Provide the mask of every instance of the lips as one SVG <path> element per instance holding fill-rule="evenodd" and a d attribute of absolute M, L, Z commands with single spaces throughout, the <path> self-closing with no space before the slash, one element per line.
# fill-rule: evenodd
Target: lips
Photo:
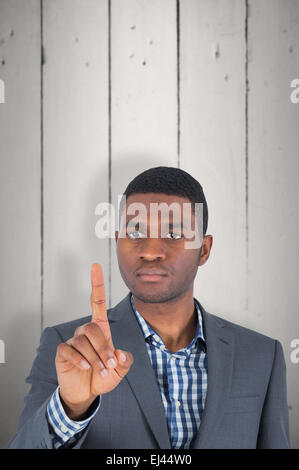
<path fill-rule="evenodd" d="M 150 270 L 142 270 L 137 272 L 137 275 L 159 275 L 163 276 L 167 275 L 165 271 L 158 270 L 152 269 Z"/>
<path fill-rule="evenodd" d="M 142 281 L 153 282 L 162 281 L 160 280 L 166 277 L 167 277 L 167 273 L 164 271 L 154 269 L 148 270 L 142 270 L 138 272 L 137 271 L 137 275 Z"/>

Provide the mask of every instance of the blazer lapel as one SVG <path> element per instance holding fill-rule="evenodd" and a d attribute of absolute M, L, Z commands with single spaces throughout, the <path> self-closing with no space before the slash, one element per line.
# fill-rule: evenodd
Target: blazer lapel
<path fill-rule="evenodd" d="M 120 349 L 128 350 L 133 354 L 134 362 L 129 372 L 125 377 L 142 410 L 150 428 L 160 448 L 165 449 L 171 448 L 165 412 L 160 392 L 147 350 L 143 334 L 140 328 L 131 306 L 129 293 L 123 300 L 108 312 L 114 346 Z M 204 337 L 206 341 L 208 365 L 208 384 L 205 405 L 199 429 L 193 448 L 211 448 L 213 443 L 213 437 L 223 413 L 225 403 L 229 395 L 232 377 L 234 350 L 234 335 L 232 331 L 227 329 L 221 319 L 205 311 L 198 301 L 202 313 Z"/>
<path fill-rule="evenodd" d="M 200 304 L 202 314 L 204 335 L 206 342 L 208 370 L 208 384 L 205 405 L 197 437 L 194 443 L 194 448 L 211 448 L 213 441 L 213 435 L 222 416 L 224 405 L 229 395 L 231 385 L 233 366 L 234 344 L 234 334 L 226 328 L 224 323 L 221 320 L 205 311 Z"/>
<path fill-rule="evenodd" d="M 165 411 L 155 374 L 148 354 L 144 337 L 130 303 L 130 292 L 122 301 L 113 308 L 108 311 L 108 316 L 110 323 L 112 337 L 115 348 L 130 351 L 134 358 L 134 363 L 125 378 L 128 382 L 142 410 L 150 428 L 154 435 L 160 448 L 167 449 L 171 448 L 169 437 Z"/>

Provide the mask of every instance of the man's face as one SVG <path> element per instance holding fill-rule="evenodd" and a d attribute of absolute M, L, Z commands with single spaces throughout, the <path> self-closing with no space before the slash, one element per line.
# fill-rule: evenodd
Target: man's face
<path fill-rule="evenodd" d="M 134 203 L 142 203 L 146 210 L 146 214 L 133 212 L 132 215 L 128 215 L 127 210 L 123 220 L 124 224 L 120 226 L 121 237 L 116 231 L 118 264 L 123 280 L 134 296 L 144 302 L 151 303 L 159 303 L 166 302 L 179 297 L 191 289 L 193 290 L 193 283 L 200 263 L 200 248 L 190 249 L 185 246 L 186 240 L 192 241 L 190 228 L 195 228 L 195 217 L 190 209 L 189 224 L 189 232 L 183 222 L 183 216 L 179 219 L 180 224 L 176 224 L 178 220 L 171 210 L 169 214 L 169 221 L 159 212 L 156 218 L 151 217 L 151 209 L 150 204 L 154 203 L 158 204 L 165 203 L 170 206 L 173 202 L 179 204 L 181 208 L 181 214 L 183 214 L 183 203 L 191 203 L 187 198 L 163 194 L 148 193 L 131 195 L 127 198 L 126 205 L 127 209 Z M 156 236 L 151 237 L 151 229 L 156 230 Z M 137 220 L 140 225 L 135 225 Z"/>

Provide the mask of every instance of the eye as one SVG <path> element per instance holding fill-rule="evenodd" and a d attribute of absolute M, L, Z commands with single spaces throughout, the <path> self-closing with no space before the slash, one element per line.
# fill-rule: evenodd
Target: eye
<path fill-rule="evenodd" d="M 134 231 L 132 232 L 128 232 L 128 236 L 132 239 L 134 240 L 140 238 L 145 238 L 144 234 L 142 232 L 138 231 Z M 136 235 L 137 233 L 137 237 Z"/>
<path fill-rule="evenodd" d="M 173 239 L 179 239 L 184 237 L 180 234 L 179 233 L 169 232 L 169 234 L 167 234 L 167 239 L 168 238 Z M 172 236 L 174 237 L 170 236 L 170 238 L 168 235 L 174 235 Z"/>

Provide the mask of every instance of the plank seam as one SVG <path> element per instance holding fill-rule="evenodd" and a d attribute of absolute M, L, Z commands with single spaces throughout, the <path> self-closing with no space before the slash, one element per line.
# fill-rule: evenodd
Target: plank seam
<path fill-rule="evenodd" d="M 41 170 L 40 179 L 40 208 L 41 212 L 40 217 L 40 247 L 41 251 L 40 256 L 41 270 L 40 272 L 41 282 L 40 286 L 41 290 L 40 304 L 41 312 L 41 334 L 44 327 L 44 111 L 43 107 L 44 91 L 43 69 L 45 60 L 44 47 L 43 20 L 43 0 L 40 0 L 40 23 L 41 45 L 40 79 L 40 117 L 41 121 L 40 126 L 40 144 L 41 148 L 40 161 Z"/>
<path fill-rule="evenodd" d="M 111 116 L 112 111 L 111 108 L 111 46 L 111 0 L 108 0 L 108 190 L 109 208 L 112 202 L 112 170 L 111 151 L 112 139 Z M 109 292 L 108 296 L 109 302 L 108 308 L 111 308 L 111 277 L 112 277 L 111 273 L 112 269 L 111 262 L 112 252 L 111 248 L 112 246 L 111 241 L 111 237 L 109 237 L 108 240 L 109 249 L 108 247 L 109 256 L 109 279 L 108 288 Z"/>
<path fill-rule="evenodd" d="M 181 131 L 180 127 L 181 125 L 180 102 L 180 33 L 180 0 L 177 0 L 176 5 L 176 24 L 177 46 L 177 167 L 180 168 L 180 149 Z"/>
<path fill-rule="evenodd" d="M 249 210 L 248 205 L 249 193 L 248 195 L 249 188 L 248 159 L 248 150 L 249 146 L 248 135 L 248 103 L 249 87 L 248 64 L 248 29 L 249 7 L 249 0 L 245 0 L 245 210 L 246 224 L 245 228 L 246 232 L 246 267 L 247 285 L 248 287 L 249 251 L 249 245 L 248 241 L 249 233 Z M 247 292 L 246 301 L 246 310 L 248 310 L 248 294 Z"/>

